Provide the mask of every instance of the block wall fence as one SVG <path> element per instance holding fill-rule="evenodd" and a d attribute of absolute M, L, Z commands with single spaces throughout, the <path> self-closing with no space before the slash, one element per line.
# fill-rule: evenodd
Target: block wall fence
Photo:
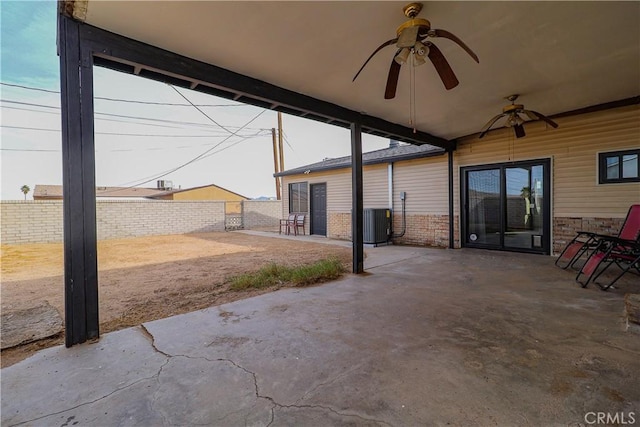
<path fill-rule="evenodd" d="M 152 235 L 181 234 L 191 233 L 225 231 L 225 201 L 173 201 L 99 200 L 96 204 L 97 238 L 101 240 Z M 53 201 L 0 201 L 0 239 L 3 244 L 36 243 L 48 243 L 61 242 L 63 238 L 63 213 L 62 200 Z M 271 228 L 277 231 L 281 208 L 281 201 L 246 201 L 243 211 L 247 222 L 244 228 Z"/>

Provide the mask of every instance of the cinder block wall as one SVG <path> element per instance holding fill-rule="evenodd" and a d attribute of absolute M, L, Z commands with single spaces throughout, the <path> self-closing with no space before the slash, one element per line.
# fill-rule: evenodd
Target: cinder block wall
<path fill-rule="evenodd" d="M 96 202 L 97 232 L 99 240 L 150 235 L 178 234 L 221 231 L 225 231 L 225 203 L 221 201 L 129 201 L 108 200 Z"/>
<path fill-rule="evenodd" d="M 63 214 L 61 201 L 1 201 L 0 206 L 0 239 L 3 244 L 24 243 L 49 243 L 63 241 Z"/>
<path fill-rule="evenodd" d="M 96 202 L 97 235 L 99 240 L 150 235 L 175 234 L 221 231 L 225 231 L 225 203 L 221 201 L 130 201 L 109 200 Z M 1 241 L 6 244 L 25 243 L 39 243 L 60 242 L 63 238 L 63 224 L 62 201 L 2 201 L 0 205 L 1 217 Z"/>
<path fill-rule="evenodd" d="M 264 230 L 270 230 L 277 231 L 279 226 L 279 220 L 281 219 L 282 211 L 282 201 L 270 201 L 248 200 L 242 202 L 243 228 L 245 229 Z"/>

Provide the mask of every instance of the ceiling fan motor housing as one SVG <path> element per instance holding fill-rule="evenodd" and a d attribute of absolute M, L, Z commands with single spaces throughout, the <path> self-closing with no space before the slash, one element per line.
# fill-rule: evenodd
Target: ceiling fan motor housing
<path fill-rule="evenodd" d="M 521 104 L 511 104 L 504 107 L 503 108 L 503 113 L 518 112 L 518 110 L 520 110 L 524 109 L 524 106 Z"/>

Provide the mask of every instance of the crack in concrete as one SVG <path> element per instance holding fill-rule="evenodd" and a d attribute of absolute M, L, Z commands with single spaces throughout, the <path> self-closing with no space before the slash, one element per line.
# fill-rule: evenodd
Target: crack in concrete
<path fill-rule="evenodd" d="M 293 404 L 296 404 L 306 398 L 310 394 L 314 392 L 320 388 L 325 386 L 331 384 L 344 376 L 360 368 L 361 364 L 358 364 L 353 367 L 324 382 L 319 384 L 310 390 L 304 393 L 303 396 L 296 400 Z"/>
<path fill-rule="evenodd" d="M 152 347 L 155 351 L 169 358 L 173 357 L 173 356 L 161 350 L 156 346 L 154 337 L 146 327 L 143 322 L 143 324 L 140 324 L 140 329 L 143 334 L 143 336 L 149 340 Z"/>
<path fill-rule="evenodd" d="M 267 425 L 267 427 L 271 426 L 275 419 L 275 412 L 276 408 L 313 409 L 322 409 L 333 413 L 342 417 L 354 417 L 365 421 L 374 422 L 385 425 L 392 427 L 391 424 L 381 420 L 370 418 L 368 418 L 355 414 L 342 413 L 328 406 L 318 405 L 301 405 L 297 404 L 302 398 L 297 399 L 294 404 L 288 405 L 278 403 L 275 399 L 270 396 L 262 395 L 260 393 L 256 374 L 233 361 L 229 359 L 216 359 L 219 361 L 224 361 L 249 374 L 253 377 L 256 397 L 268 400 L 273 404 L 271 411 L 272 416 L 270 421 Z M 351 371 L 351 370 L 338 376 L 327 383 L 334 381 L 343 375 Z M 319 386 L 314 388 L 315 391 Z M 309 393 L 305 393 L 306 396 Z"/>
<path fill-rule="evenodd" d="M 90 401 L 81 403 L 77 405 L 63 410 L 48 414 L 28 420 L 24 421 L 14 424 L 10 424 L 9 427 L 22 425 L 40 420 L 48 417 L 62 414 L 66 412 L 71 411 L 80 407 L 92 404 L 109 397 L 116 393 L 131 387 L 143 381 L 152 379 L 159 374 L 154 374 L 153 376 L 142 378 L 133 382 L 133 383 L 127 385 L 116 389 L 105 395 Z"/>
<path fill-rule="evenodd" d="M 322 386 L 331 383 L 352 370 L 347 371 L 330 380 L 315 387 L 311 391 L 307 392 L 293 404 L 287 405 L 276 402 L 271 396 L 262 395 L 259 388 L 257 374 L 249 370 L 232 360 L 224 358 L 215 359 L 211 359 L 201 356 L 192 356 L 180 354 L 173 355 L 159 349 L 155 342 L 155 338 L 142 323 L 139 328 L 141 332 L 149 342 L 154 351 L 162 355 L 167 358 L 155 374 L 150 376 L 139 379 L 125 386 L 117 388 L 101 397 L 82 403 L 66 409 L 10 425 L 11 426 L 19 426 L 34 422 L 49 417 L 62 414 L 84 406 L 93 404 L 144 381 L 156 379 L 157 386 L 152 396 L 151 409 L 162 417 L 163 421 L 163 425 L 171 425 L 171 423 L 162 411 L 157 410 L 155 406 L 160 388 L 160 376 L 163 370 L 173 357 L 184 357 L 190 359 L 199 359 L 211 362 L 226 362 L 232 365 L 236 368 L 250 375 L 253 380 L 255 399 L 265 399 L 273 405 L 270 409 L 271 417 L 267 425 L 269 427 L 275 422 L 275 412 L 277 408 L 313 409 L 321 409 L 335 414 L 342 417 L 353 417 L 364 421 L 373 422 L 389 426 L 391 425 L 384 421 L 371 418 L 367 418 L 356 414 L 342 413 L 329 406 L 317 405 L 302 405 L 296 404 L 310 393 Z M 241 411 L 236 411 L 226 415 L 222 419 L 234 414 L 243 412 Z"/>

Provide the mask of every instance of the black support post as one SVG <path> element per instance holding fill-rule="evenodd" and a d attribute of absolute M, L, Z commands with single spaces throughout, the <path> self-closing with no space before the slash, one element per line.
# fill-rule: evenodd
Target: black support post
<path fill-rule="evenodd" d="M 353 253 L 353 273 L 360 274 L 364 272 L 363 228 L 363 180 L 362 157 L 362 127 L 360 123 L 352 123 L 350 127 L 351 131 L 351 146 L 352 190 L 352 231 Z"/>
<path fill-rule="evenodd" d="M 92 53 L 81 45 L 80 24 L 64 16 L 59 14 L 59 49 L 60 55 L 63 179 L 64 266 L 65 288 L 65 345 L 69 347 L 99 336 L 96 216 L 95 189 L 95 162 L 93 108 L 93 60 Z"/>
<path fill-rule="evenodd" d="M 449 201 L 449 248 L 454 249 L 454 192 L 453 161 L 453 151 L 448 149 L 448 187 L 449 193 L 448 197 Z"/>

